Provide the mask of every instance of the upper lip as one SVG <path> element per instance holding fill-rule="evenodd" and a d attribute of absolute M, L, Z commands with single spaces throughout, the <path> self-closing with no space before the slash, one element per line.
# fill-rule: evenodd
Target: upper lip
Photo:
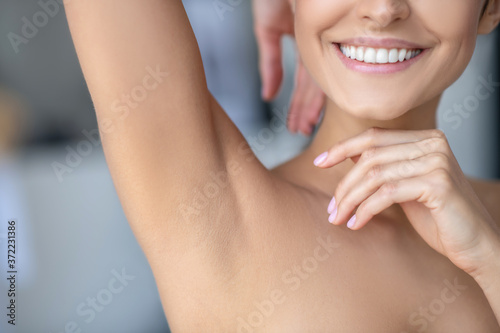
<path fill-rule="evenodd" d="M 383 38 L 361 37 L 355 37 L 336 42 L 338 44 L 342 44 L 354 46 L 360 46 L 376 48 L 392 48 L 421 49 L 427 48 L 416 43 L 410 42 L 402 39 L 392 38 Z"/>

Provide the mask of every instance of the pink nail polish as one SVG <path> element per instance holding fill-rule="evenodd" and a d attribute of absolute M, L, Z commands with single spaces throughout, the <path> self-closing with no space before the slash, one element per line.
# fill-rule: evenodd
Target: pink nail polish
<path fill-rule="evenodd" d="M 335 209 L 336 201 L 334 196 L 329 204 L 328 208 L 327 210 L 329 214 L 332 214 L 334 207 Z"/>
<path fill-rule="evenodd" d="M 325 152 L 323 153 L 317 157 L 314 161 L 314 165 L 318 166 L 324 162 L 324 160 L 325 162 L 328 156 L 328 154 L 329 153 Z"/>
<path fill-rule="evenodd" d="M 337 208 L 335 208 L 329 217 L 328 221 L 331 223 L 333 223 L 337 215 Z"/>
<path fill-rule="evenodd" d="M 353 215 L 349 221 L 348 220 L 347 227 L 351 229 L 355 226 L 356 219 L 356 215 Z"/>

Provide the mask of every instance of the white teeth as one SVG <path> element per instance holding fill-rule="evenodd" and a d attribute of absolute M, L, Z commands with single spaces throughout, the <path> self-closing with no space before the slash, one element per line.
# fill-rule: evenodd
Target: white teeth
<path fill-rule="evenodd" d="M 379 63 L 384 64 L 388 62 L 389 53 L 387 49 L 378 49 L 376 57 L 376 62 Z"/>
<path fill-rule="evenodd" d="M 389 63 L 394 63 L 398 62 L 398 57 L 399 53 L 397 49 L 391 49 L 389 53 Z"/>
<path fill-rule="evenodd" d="M 407 53 L 405 59 L 406 60 L 410 60 L 412 56 L 412 52 L 411 51 L 407 51 Z"/>
<path fill-rule="evenodd" d="M 399 62 L 403 62 L 405 59 L 407 52 L 407 50 L 405 49 L 401 49 L 399 52 L 399 59 L 398 57 Z"/>
<path fill-rule="evenodd" d="M 356 54 L 356 60 L 360 61 L 364 61 L 364 47 L 357 47 Z"/>
<path fill-rule="evenodd" d="M 379 48 L 378 49 L 367 47 L 369 48 L 361 47 L 363 46 L 358 47 L 349 45 L 340 45 L 340 49 L 346 57 L 367 63 L 380 64 L 393 63 L 402 62 L 413 58 L 420 54 L 422 50 L 418 49 L 409 50 L 405 49 L 399 49 L 395 48 L 391 49 Z"/>
<path fill-rule="evenodd" d="M 364 54 L 364 62 L 369 63 L 375 63 L 376 61 L 376 53 L 375 49 L 371 48 L 367 48 Z"/>
<path fill-rule="evenodd" d="M 347 47 L 345 48 L 344 49 L 344 54 L 348 57 L 350 57 L 350 49 L 351 48 Z"/>

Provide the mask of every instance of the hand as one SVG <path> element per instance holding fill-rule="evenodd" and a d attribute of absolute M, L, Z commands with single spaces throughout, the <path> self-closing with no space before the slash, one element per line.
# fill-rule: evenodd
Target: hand
<path fill-rule="evenodd" d="M 356 163 L 339 184 L 329 208 L 330 220 L 335 225 L 344 224 L 349 218 L 348 227 L 356 231 L 365 226 L 373 217 L 394 204 L 400 204 L 409 221 L 421 237 L 434 249 L 447 257 L 457 266 L 471 275 L 480 270 L 496 254 L 494 249 L 498 248 L 499 233 L 492 218 L 475 193 L 462 171 L 451 150 L 444 134 L 438 130 L 408 131 L 373 128 L 333 146 L 322 163 L 315 162 L 320 168 L 330 168 L 350 157 Z M 356 206 L 356 215 L 349 219 Z"/>
<path fill-rule="evenodd" d="M 281 39 L 284 35 L 294 35 L 294 18 L 289 0 L 253 0 L 255 30 L 260 56 L 259 64 L 263 87 L 262 94 L 263 98 L 268 101 L 276 97 L 283 79 Z M 293 133 L 299 131 L 306 135 L 310 135 L 318 122 L 325 100 L 324 94 L 307 72 L 300 59 L 298 59 L 295 81 L 295 88 L 293 94 L 287 122 L 288 129 Z"/>

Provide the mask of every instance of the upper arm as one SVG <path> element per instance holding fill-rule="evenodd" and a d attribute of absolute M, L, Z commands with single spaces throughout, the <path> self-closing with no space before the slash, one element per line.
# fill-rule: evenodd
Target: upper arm
<path fill-rule="evenodd" d="M 265 178 L 269 174 L 248 148 L 243 137 L 208 91 L 199 50 L 181 0 L 86 0 L 69 2 L 66 9 L 72 34 L 85 77 L 95 106 L 107 162 L 126 215 L 139 241 L 146 252 L 155 253 L 160 245 L 190 248 L 202 239 L 216 243 L 225 241 L 241 220 L 239 198 L 251 183 L 243 180 L 247 177 Z M 225 214 L 221 219 L 219 212 L 225 210 Z"/>

